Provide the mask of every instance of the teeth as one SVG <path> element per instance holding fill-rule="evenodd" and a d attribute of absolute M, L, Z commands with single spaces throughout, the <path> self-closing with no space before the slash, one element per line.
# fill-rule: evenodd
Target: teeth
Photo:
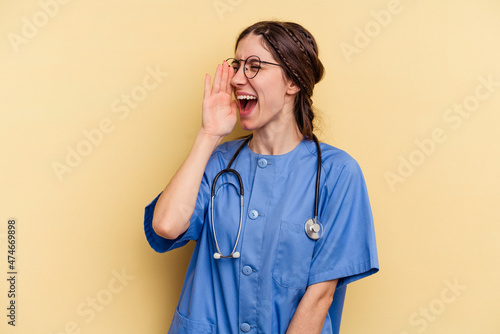
<path fill-rule="evenodd" d="M 255 96 L 245 95 L 238 95 L 237 98 L 241 100 L 244 99 L 250 100 L 251 99 L 256 99 L 256 97 Z"/>

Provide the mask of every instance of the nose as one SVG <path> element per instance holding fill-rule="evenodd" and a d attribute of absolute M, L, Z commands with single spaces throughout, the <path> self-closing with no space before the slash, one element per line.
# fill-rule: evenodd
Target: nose
<path fill-rule="evenodd" d="M 248 80 L 244 73 L 244 66 L 240 66 L 238 70 L 234 75 L 231 80 L 231 85 L 234 87 L 241 86 L 248 82 L 246 81 Z"/>

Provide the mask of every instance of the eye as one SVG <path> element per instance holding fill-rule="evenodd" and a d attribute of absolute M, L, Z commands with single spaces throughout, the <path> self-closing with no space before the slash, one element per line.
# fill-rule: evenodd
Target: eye
<path fill-rule="evenodd" d="M 231 59 L 233 60 L 228 60 L 229 66 L 233 68 L 236 72 L 239 68 L 239 62 L 235 59 Z"/>
<path fill-rule="evenodd" d="M 256 59 L 249 59 L 247 62 L 247 67 L 253 70 L 257 70 L 261 68 L 260 63 L 260 61 Z"/>

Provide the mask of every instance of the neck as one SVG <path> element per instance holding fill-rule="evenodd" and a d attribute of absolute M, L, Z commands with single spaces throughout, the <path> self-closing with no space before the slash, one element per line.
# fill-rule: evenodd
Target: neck
<path fill-rule="evenodd" d="M 249 144 L 249 148 L 255 153 L 265 155 L 280 155 L 285 154 L 291 151 L 300 143 L 303 138 L 303 136 L 296 125 L 291 129 L 277 132 L 273 131 L 267 131 L 264 129 L 255 130 L 253 133 L 253 137 Z"/>

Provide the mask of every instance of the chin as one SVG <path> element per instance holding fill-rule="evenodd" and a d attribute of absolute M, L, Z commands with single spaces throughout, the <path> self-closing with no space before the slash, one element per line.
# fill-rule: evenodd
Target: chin
<path fill-rule="evenodd" d="M 240 121 L 240 127 L 245 131 L 251 131 L 255 130 L 255 127 L 252 126 L 250 122 L 244 121 Z"/>
<path fill-rule="evenodd" d="M 257 127 L 257 125 L 255 121 L 255 118 L 249 115 L 245 117 L 240 114 L 240 118 L 239 120 L 241 128 L 246 131 L 252 131 L 256 129 Z"/>

